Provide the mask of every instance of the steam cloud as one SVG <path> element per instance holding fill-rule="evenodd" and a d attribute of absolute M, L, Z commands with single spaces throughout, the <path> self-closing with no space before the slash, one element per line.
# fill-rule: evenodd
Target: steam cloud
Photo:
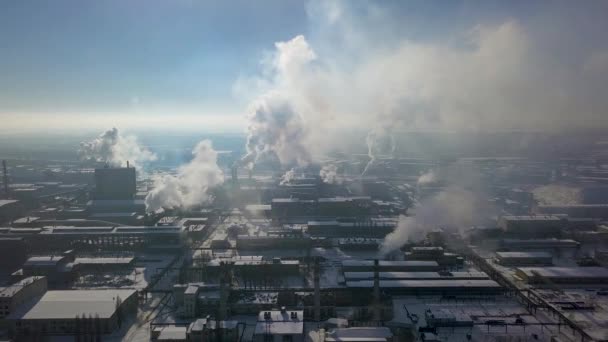
<path fill-rule="evenodd" d="M 323 182 L 329 184 L 340 184 L 341 180 L 338 176 L 338 168 L 336 165 L 332 164 L 328 164 L 323 166 L 320 171 L 320 176 Z"/>
<path fill-rule="evenodd" d="M 106 131 L 93 140 L 86 142 L 81 142 L 78 154 L 82 160 L 108 163 L 109 165 L 117 167 L 124 167 L 129 162 L 133 167 L 140 168 L 146 163 L 157 159 L 156 155 L 152 152 L 140 145 L 135 136 L 122 136 L 116 127 Z"/>
<path fill-rule="evenodd" d="M 217 163 L 217 152 L 213 149 L 211 141 L 207 140 L 203 140 L 192 150 L 193 159 L 188 163 L 179 167 L 176 175 L 166 175 L 157 177 L 154 181 L 154 186 L 153 191 L 149 192 L 145 200 L 146 207 L 148 211 L 156 211 L 160 209 L 186 208 L 206 203 L 211 200 L 210 189 L 223 183 L 224 179 L 224 175 Z"/>
<path fill-rule="evenodd" d="M 272 79 L 273 87 L 253 101 L 249 109 L 248 119 L 249 123 L 246 147 L 247 154 L 242 161 L 250 166 L 261 161 L 270 154 L 277 156 L 282 165 L 295 164 L 303 167 L 312 161 L 306 140 L 309 132 L 300 109 L 290 89 L 292 84 L 297 81 L 297 77 L 304 77 L 305 65 L 314 60 L 316 56 L 302 35 L 287 42 L 279 42 L 275 44 L 277 51 L 270 66 L 276 76 Z"/>
<path fill-rule="evenodd" d="M 425 185 L 434 183 L 438 181 L 439 180 L 438 176 L 434 170 L 429 170 L 428 172 L 424 173 L 418 178 L 417 183 L 419 185 Z"/>
<path fill-rule="evenodd" d="M 368 155 L 370 159 L 368 163 L 361 174 L 364 176 L 375 163 L 380 155 L 387 155 L 391 157 L 393 156 L 396 147 L 393 135 L 388 132 L 387 133 L 388 129 L 374 129 L 367 134 L 366 140 L 366 144 L 368 148 Z"/>
<path fill-rule="evenodd" d="M 563 19 L 570 20 L 572 16 L 561 13 L 546 19 L 558 21 L 568 34 L 556 29 L 549 31 L 533 22 L 505 18 L 479 24 L 473 19 L 468 27 L 439 31 L 431 37 L 413 39 L 405 35 L 387 35 L 387 32 L 408 32 L 397 25 L 406 25 L 389 11 L 370 4 L 359 6 L 343 1 L 313 1 L 309 8 L 309 18 L 315 26 L 309 37 L 297 36 L 290 40 L 276 43 L 273 57 L 266 60 L 261 76 L 240 79 L 235 86 L 235 90 L 246 89 L 248 98 L 255 98 L 251 110 L 246 162 L 257 161 L 266 153 L 276 153 L 282 164 L 310 162 L 312 157 L 353 145 L 341 132 L 367 131 L 369 127 L 390 127 L 387 131 L 372 131 L 367 139 L 370 161 L 368 168 L 372 167 L 379 154 L 390 154 L 392 131 L 455 131 L 562 130 L 606 126 L 605 109 L 608 105 L 608 98 L 600 91 L 608 78 L 608 47 L 584 45 L 570 56 L 548 52 L 562 47 L 563 39 L 572 39 L 568 43 L 577 44 L 570 31 L 575 25 L 563 26 Z M 378 150 L 379 146 L 385 147 L 385 153 Z M 380 143 L 381 138 L 390 143 Z"/>
<path fill-rule="evenodd" d="M 286 185 L 291 183 L 296 177 L 296 172 L 293 168 L 289 170 L 281 177 L 280 185 Z"/>
<path fill-rule="evenodd" d="M 380 255 L 384 256 L 391 252 L 400 248 L 409 241 L 417 242 L 425 238 L 427 233 L 436 228 L 455 229 L 470 226 L 475 223 L 475 218 L 479 216 L 479 209 L 485 206 L 482 198 L 473 192 L 459 187 L 451 187 L 427 199 L 420 203 L 414 208 L 412 216 L 400 215 L 398 225 L 393 232 L 386 236 L 380 249 Z"/>

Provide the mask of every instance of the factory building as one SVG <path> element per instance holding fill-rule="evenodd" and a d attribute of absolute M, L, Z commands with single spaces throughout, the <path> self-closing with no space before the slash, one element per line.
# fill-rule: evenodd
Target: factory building
<path fill-rule="evenodd" d="M 604 284 L 608 283 L 608 269 L 601 267 L 521 267 L 516 269 L 516 275 L 528 283 L 533 284 Z"/>
<path fill-rule="evenodd" d="M 74 265 L 74 251 L 67 251 L 60 255 L 42 256 L 34 256 L 29 258 L 23 265 L 22 269 L 13 274 L 14 277 L 21 277 L 42 276 L 46 277 L 50 288 L 64 288 L 70 285 L 76 278 L 77 274 Z"/>
<path fill-rule="evenodd" d="M 307 231 L 311 236 L 330 237 L 358 237 L 379 238 L 383 238 L 392 232 L 396 226 L 396 221 L 377 221 L 369 220 L 361 221 L 332 220 L 328 221 L 307 221 Z"/>
<path fill-rule="evenodd" d="M 579 218 L 589 218 L 608 219 L 608 204 L 574 204 L 572 205 L 541 205 L 536 207 L 535 211 L 540 214 L 551 215 L 564 214 L 570 217 Z"/>
<path fill-rule="evenodd" d="M 505 249 L 510 250 L 516 251 L 520 250 L 549 249 L 569 249 L 578 248 L 580 244 L 576 241 L 569 239 L 502 239 L 500 242 L 500 246 Z"/>
<path fill-rule="evenodd" d="M 28 248 L 23 237 L 2 237 L 0 234 L 0 272 L 12 273 L 22 265 L 27 259 Z"/>
<path fill-rule="evenodd" d="M 133 199 L 137 191 L 136 186 L 136 172 L 135 168 L 128 168 L 101 168 L 95 169 L 95 187 L 94 198 L 98 200 L 128 200 Z"/>
<path fill-rule="evenodd" d="M 235 272 L 245 274 L 254 274 L 263 272 L 279 276 L 284 275 L 295 275 L 299 274 L 300 261 L 296 260 L 283 260 L 280 258 L 276 257 L 269 260 L 265 259 L 261 256 L 239 256 L 228 259 L 216 259 L 212 260 L 206 264 L 207 272 L 212 275 L 220 275 L 221 273 L 222 264 L 226 265 L 230 265 Z"/>
<path fill-rule="evenodd" d="M 442 247 L 413 247 L 410 251 L 405 253 L 406 260 L 421 260 L 435 261 L 442 267 L 450 267 L 454 268 L 461 267 L 464 263 L 464 259 L 460 256 L 456 254 L 452 253 L 445 252 Z"/>
<path fill-rule="evenodd" d="M 482 272 L 379 272 L 379 279 L 381 280 L 485 280 L 490 279 L 486 273 Z M 346 282 L 364 280 L 374 280 L 374 272 L 344 272 L 344 278 Z"/>
<path fill-rule="evenodd" d="M 22 237 L 33 251 L 62 251 L 76 247 L 84 249 L 96 249 L 102 247 L 106 249 L 135 250 L 161 248 L 165 250 L 180 249 L 185 240 L 185 228 L 181 226 L 121 226 L 117 227 L 66 227 L 44 228 L 22 228 L 18 229 L 12 228 L 0 229 L 0 237 Z"/>
<path fill-rule="evenodd" d="M 207 318 L 201 318 L 193 322 L 188 326 L 187 335 L 189 341 L 214 341 L 218 340 L 225 341 L 239 341 L 238 326 L 238 321 L 218 321 Z"/>
<path fill-rule="evenodd" d="M 19 200 L 9 199 L 0 199 L 0 224 L 9 222 L 22 216 L 24 211 L 23 207 Z"/>
<path fill-rule="evenodd" d="M 384 261 L 379 261 L 378 270 L 380 272 L 436 272 L 440 270 L 439 264 L 435 261 Z M 343 272 L 373 272 L 375 267 L 373 260 L 344 260 L 342 263 Z"/>
<path fill-rule="evenodd" d="M 467 280 L 439 279 L 437 280 L 379 280 L 379 288 L 384 291 L 393 295 L 441 295 L 445 296 L 462 295 L 493 295 L 501 293 L 503 290 L 501 286 L 493 280 L 487 279 L 475 280 L 477 279 Z M 354 280 L 352 281 L 347 281 L 346 285 L 348 289 L 353 291 L 353 296 L 361 296 L 361 298 L 369 297 L 374 287 L 374 280 Z"/>
<path fill-rule="evenodd" d="M 114 216 L 125 215 L 120 213 L 126 213 L 130 216 L 132 213 L 143 214 L 145 211 L 145 200 L 127 199 L 115 199 L 113 200 L 91 200 L 87 203 L 86 208 L 89 216 L 99 214 L 106 214 L 107 216 L 114 215 Z"/>
<path fill-rule="evenodd" d="M 278 223 L 286 222 L 297 223 L 306 223 L 310 217 L 321 218 L 350 217 L 362 217 L 369 216 L 372 202 L 370 197 L 336 197 L 332 198 L 320 198 L 316 200 L 307 200 L 295 198 L 273 198 L 271 204 L 271 218 Z"/>
<path fill-rule="evenodd" d="M 154 323 L 151 325 L 150 338 L 151 341 L 168 341 L 177 342 L 181 341 L 185 342 L 190 341 L 231 341 L 235 342 L 239 341 L 238 321 L 218 321 L 207 318 L 200 318 L 187 325 L 177 324 L 172 324 Z"/>
<path fill-rule="evenodd" d="M 35 336 L 42 333 L 53 335 L 73 335 L 82 330 L 84 325 L 96 325 L 102 334 L 108 334 L 120 327 L 127 315 L 136 311 L 137 307 L 137 295 L 135 290 L 123 290 L 113 289 L 111 290 L 75 290 L 47 291 L 39 300 L 23 304 L 8 316 L 6 320 L 13 335 L 20 336 Z"/>
<path fill-rule="evenodd" d="M 254 342 L 266 342 L 270 341 L 275 342 L 282 342 L 286 341 L 299 342 L 304 342 L 304 330 L 303 311 L 293 311 L 282 308 L 281 310 L 263 311 L 259 313 L 254 334 Z"/>
<path fill-rule="evenodd" d="M 311 244 L 310 238 L 289 234 L 270 234 L 268 235 L 261 236 L 239 235 L 236 241 L 236 248 L 239 250 L 253 250 L 276 249 L 307 249 Z"/>
<path fill-rule="evenodd" d="M 501 265 L 506 266 L 547 266 L 552 265 L 552 254 L 545 252 L 496 252 L 496 262 Z"/>
<path fill-rule="evenodd" d="M 508 235 L 520 237 L 553 237 L 560 236 L 566 221 L 559 217 L 550 215 L 531 215 L 529 216 L 502 216 L 498 222 L 498 226 Z"/>
<path fill-rule="evenodd" d="M 338 328 L 330 330 L 325 333 L 325 342 L 339 342 L 337 341 L 346 342 L 388 342 L 393 341 L 393 335 L 390 329 L 386 327 L 352 327 L 350 328 Z"/>
<path fill-rule="evenodd" d="M 28 277 L 17 282 L 7 287 L 0 287 L 0 319 L 4 319 L 12 313 L 19 307 L 25 303 L 36 297 L 41 296 L 47 291 L 47 279 L 44 277 Z"/>

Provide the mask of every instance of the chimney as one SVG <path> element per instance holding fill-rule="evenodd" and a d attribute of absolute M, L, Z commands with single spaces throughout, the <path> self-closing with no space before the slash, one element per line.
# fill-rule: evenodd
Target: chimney
<path fill-rule="evenodd" d="M 239 184 L 238 183 L 238 168 L 236 164 L 236 163 L 232 166 L 231 171 L 232 183 L 235 185 Z"/>
<path fill-rule="evenodd" d="M 222 262 L 221 268 L 222 272 L 222 276 L 220 276 L 220 301 L 218 317 L 218 321 L 226 320 L 227 316 L 227 304 L 229 292 L 230 282 L 230 270 L 228 265 Z"/>
<path fill-rule="evenodd" d="M 321 320 L 321 312 L 320 287 L 320 269 L 319 260 L 315 259 L 314 273 L 313 278 L 314 276 L 314 318 L 317 322 Z"/>
<path fill-rule="evenodd" d="M 128 159 L 126 162 L 126 168 L 129 168 L 130 166 Z"/>
<path fill-rule="evenodd" d="M 8 177 L 7 164 L 6 160 L 4 160 L 2 161 L 3 167 L 3 174 L 4 192 L 5 198 L 9 198 L 9 181 Z"/>
<path fill-rule="evenodd" d="M 378 259 L 374 259 L 374 272 L 373 305 L 373 310 L 374 320 L 379 321 L 381 320 L 380 292 L 379 261 Z"/>

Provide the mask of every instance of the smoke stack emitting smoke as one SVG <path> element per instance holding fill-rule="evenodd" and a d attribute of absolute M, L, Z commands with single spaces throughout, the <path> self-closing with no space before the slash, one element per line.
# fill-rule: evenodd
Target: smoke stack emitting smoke
<path fill-rule="evenodd" d="M 203 140 L 192 150 L 193 159 L 188 163 L 179 167 L 176 175 L 169 175 L 157 176 L 154 180 L 154 189 L 147 196 L 145 200 L 146 206 L 148 211 L 156 211 L 162 208 L 166 209 L 181 208 L 185 208 L 209 202 L 212 199 L 208 191 L 224 182 L 224 175 L 217 163 L 217 152 L 213 149 L 211 141 L 207 140 Z"/>
<path fill-rule="evenodd" d="M 106 131 L 93 140 L 86 142 L 81 142 L 79 151 L 78 152 L 81 159 L 89 161 L 102 162 L 115 167 L 122 167 L 127 166 L 128 161 L 135 168 L 140 168 L 147 163 L 157 159 L 156 154 L 141 146 L 135 136 L 122 136 L 116 127 Z"/>
<path fill-rule="evenodd" d="M 378 157 L 382 155 L 393 157 L 396 147 L 394 136 L 390 133 L 388 129 L 378 129 L 378 128 L 369 132 L 366 138 L 366 144 L 368 148 L 368 155 L 370 159 L 368 163 L 362 173 L 364 176 L 375 163 Z"/>
<path fill-rule="evenodd" d="M 447 230 L 447 231 L 469 227 L 475 223 L 476 218 L 479 218 L 483 208 L 488 206 L 479 195 L 469 190 L 459 187 L 452 187 L 444 190 L 417 204 L 414 208 L 411 216 L 400 215 L 398 225 L 395 230 L 386 236 L 380 248 L 380 255 L 384 256 L 400 248 L 409 241 L 416 242 L 423 240 L 427 233 L 437 228 L 442 228 Z"/>
<path fill-rule="evenodd" d="M 329 184 L 341 184 L 342 181 L 340 177 L 339 179 L 338 172 L 338 168 L 336 165 L 332 164 L 327 164 L 329 165 L 324 165 L 321 169 L 319 174 L 323 182 Z"/>

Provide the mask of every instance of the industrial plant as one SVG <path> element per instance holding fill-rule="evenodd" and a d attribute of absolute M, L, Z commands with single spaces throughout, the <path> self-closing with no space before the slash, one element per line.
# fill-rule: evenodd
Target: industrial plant
<path fill-rule="evenodd" d="M 0 342 L 159 342 L 163 341 L 262 342 L 608 342 L 608 1 L 482 1 L 204 0 L 6 1 L 0 3 Z"/>

